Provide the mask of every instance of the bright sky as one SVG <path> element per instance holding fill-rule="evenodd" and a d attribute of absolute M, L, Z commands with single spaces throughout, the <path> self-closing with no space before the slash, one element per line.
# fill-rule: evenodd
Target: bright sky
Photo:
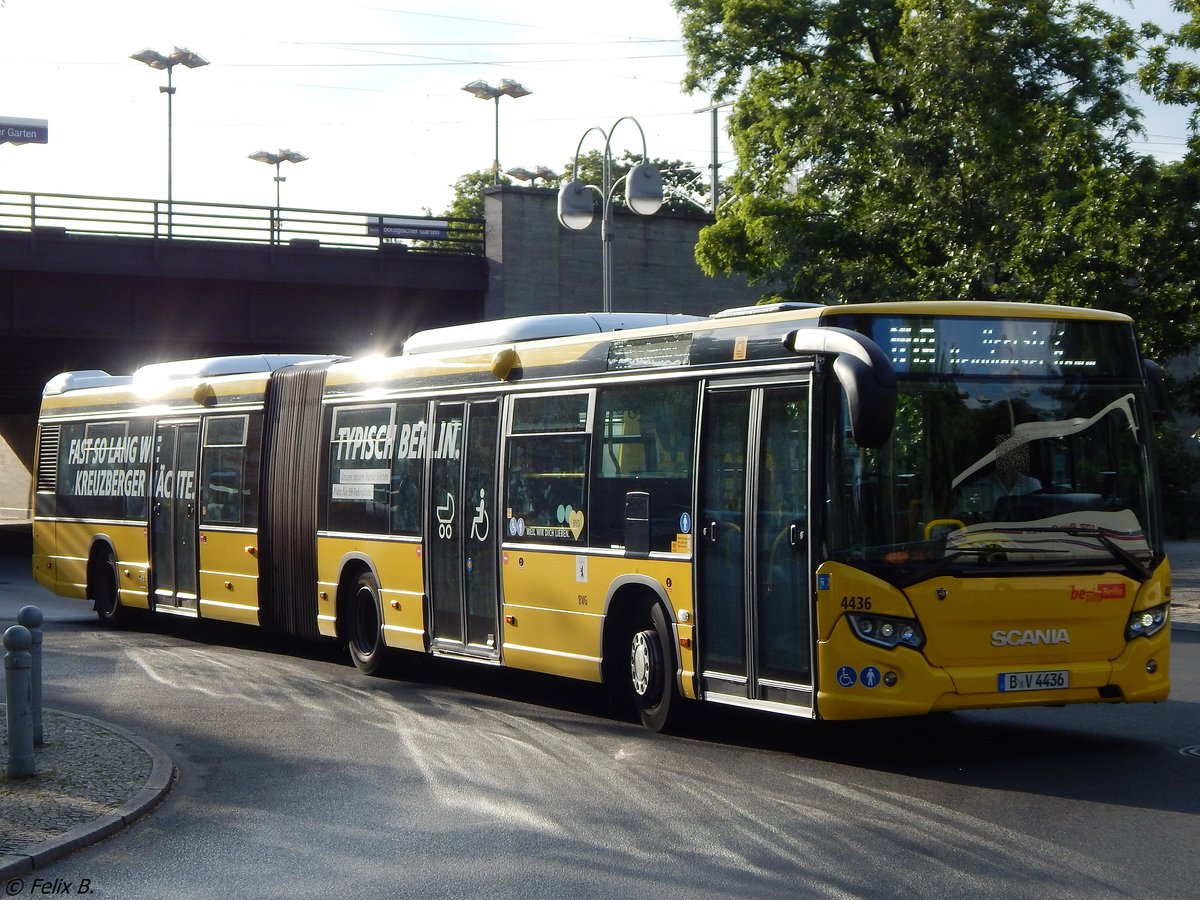
<path fill-rule="evenodd" d="M 642 123 L 651 157 L 686 160 L 703 169 L 711 162 L 711 121 L 705 96 L 685 96 L 679 87 L 686 64 L 671 0 L 606 0 L 593 4 L 543 0 L 501 5 L 489 0 L 364 0 L 265 2 L 258 0 L 0 0 L 0 116 L 49 120 L 49 145 L 0 145 L 0 190 L 165 199 L 167 118 L 166 75 L 128 58 L 146 47 L 168 55 L 174 46 L 187 47 L 211 61 L 209 67 L 174 69 L 174 194 L 175 200 L 273 206 L 274 168 L 246 158 L 256 150 L 292 149 L 310 157 L 305 163 L 283 165 L 282 204 L 287 207 L 402 214 L 444 211 L 459 175 L 492 165 L 496 107 L 461 90 L 468 81 L 514 79 L 533 91 L 527 98 L 500 98 L 500 157 L 503 168 L 547 166 L 560 173 L 589 126 L 607 129 L 625 115 Z M 1182 156 L 1187 112 L 1173 110 L 1147 119 L 1148 151 L 1169 159 Z M 1138 0 L 1136 14 L 1121 0 L 1106 0 L 1132 18 L 1168 21 L 1169 0 Z M 614 152 L 641 148 L 636 127 L 626 121 L 613 133 Z M 584 142 L 584 151 L 603 147 L 595 133 Z M 730 162 L 729 142 L 721 138 L 722 164 Z"/>

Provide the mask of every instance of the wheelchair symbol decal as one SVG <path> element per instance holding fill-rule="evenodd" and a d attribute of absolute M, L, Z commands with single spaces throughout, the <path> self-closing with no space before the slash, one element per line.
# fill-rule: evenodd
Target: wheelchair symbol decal
<path fill-rule="evenodd" d="M 471 537 L 476 540 L 482 542 L 486 540 L 489 532 L 490 522 L 486 507 L 486 498 L 485 489 L 481 488 L 479 492 L 479 501 L 478 505 L 475 509 L 475 515 L 472 521 L 471 532 Z"/>

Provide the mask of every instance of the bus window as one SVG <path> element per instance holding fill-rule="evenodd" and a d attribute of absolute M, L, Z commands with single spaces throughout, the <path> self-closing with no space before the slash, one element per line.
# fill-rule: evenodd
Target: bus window
<path fill-rule="evenodd" d="M 244 415 L 211 417 L 207 420 L 201 472 L 202 489 L 200 519 L 202 524 L 249 526 L 255 526 L 257 503 L 249 502 L 258 489 L 258 454 L 247 454 L 249 417 Z"/>
<path fill-rule="evenodd" d="M 147 511 L 148 481 L 152 420 L 144 419 L 130 422 L 65 423 L 61 429 L 59 465 L 57 480 L 59 496 L 58 514 L 73 517 L 145 521 Z"/>
<path fill-rule="evenodd" d="M 604 388 L 598 392 L 596 418 L 597 439 L 592 469 L 594 476 L 591 504 L 590 538 L 592 547 L 621 546 L 624 542 L 625 497 L 633 491 L 649 494 L 650 518 L 650 550 L 671 551 L 681 532 L 681 517 L 691 509 L 692 464 L 696 409 L 696 389 L 694 384 L 645 384 Z"/>
<path fill-rule="evenodd" d="M 512 434 L 508 442 L 506 477 L 506 538 L 512 540 L 551 541 L 573 544 L 586 543 L 587 516 L 586 483 L 589 437 L 586 433 L 589 394 L 535 395 L 516 398 L 513 403 Z"/>
<path fill-rule="evenodd" d="M 584 393 L 557 395 L 528 395 L 514 398 L 511 433 L 518 434 L 556 432 L 577 432 L 586 430 L 589 395 Z"/>
<path fill-rule="evenodd" d="M 333 531 L 387 535 L 390 522 L 389 489 L 392 480 L 391 461 L 394 452 L 396 408 L 392 403 L 370 406 L 337 408 L 333 413 L 329 464 L 328 527 Z"/>
<path fill-rule="evenodd" d="M 388 499 L 392 533 L 413 536 L 420 534 L 421 526 L 422 491 L 426 437 L 426 423 L 427 407 L 424 401 L 399 402 L 396 412 L 396 443 L 391 474 L 391 486 Z"/>

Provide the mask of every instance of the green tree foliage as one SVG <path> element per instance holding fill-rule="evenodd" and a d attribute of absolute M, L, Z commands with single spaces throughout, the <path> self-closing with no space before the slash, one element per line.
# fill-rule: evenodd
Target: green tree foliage
<path fill-rule="evenodd" d="M 691 164 L 682 161 L 651 158 L 647 161 L 659 170 L 663 177 L 664 197 L 663 210 L 694 213 L 707 210 L 710 191 L 703 172 Z M 577 178 L 587 184 L 602 186 L 603 174 L 603 155 L 598 149 L 579 156 L 579 174 L 572 174 L 576 160 L 572 159 L 564 165 L 565 179 Z M 614 183 L 626 175 L 632 166 L 642 161 L 641 155 L 625 151 L 621 157 L 612 161 L 612 178 Z M 623 192 L 619 187 L 614 194 L 614 207 L 626 208 Z"/>
<path fill-rule="evenodd" d="M 1138 317 L 1148 350 L 1170 356 L 1196 341 L 1195 310 L 1196 282 L 1176 278 L 1179 218 L 1172 191 L 1195 192 L 1194 182 L 1130 151 L 1127 138 L 1138 129 L 1138 112 L 1125 98 L 1139 35 L 1123 20 L 1084 2 L 1065 0 L 676 0 L 689 55 L 688 89 L 705 89 L 718 100 L 736 97 L 728 125 L 738 157 L 727 214 L 703 232 L 696 255 L 707 272 L 741 272 L 780 288 L 785 297 L 836 303 L 900 298 L 1030 300 L 1123 309 Z"/>
<path fill-rule="evenodd" d="M 484 189 L 493 185 L 493 172 L 489 169 L 465 173 L 453 184 L 454 193 L 450 204 L 439 216 L 449 220 L 449 240 L 415 240 L 414 245 L 425 249 L 444 250 L 451 252 L 463 252 L 464 243 L 479 239 L 480 235 L 477 223 L 466 223 L 458 220 L 482 220 L 484 216 Z M 500 178 L 500 184 L 511 184 L 511 179 L 502 174 Z M 433 218 L 432 211 L 425 209 L 426 214 Z"/>
<path fill-rule="evenodd" d="M 471 218 L 482 219 L 484 215 L 484 206 L 483 193 L 484 189 L 493 185 L 494 181 L 492 171 L 488 169 L 464 174 L 453 184 L 454 194 L 450 205 L 442 215 L 449 218 Z M 511 179 L 506 175 L 501 174 L 500 184 L 512 184 Z"/>
<path fill-rule="evenodd" d="M 1200 130 L 1200 65 L 1193 59 L 1180 59 L 1174 54 L 1178 51 L 1200 51 L 1200 0 L 1173 0 L 1171 5 L 1175 11 L 1189 17 L 1176 32 L 1167 32 L 1152 22 L 1144 24 L 1142 30 L 1145 37 L 1154 42 L 1147 51 L 1147 60 L 1138 73 L 1140 85 L 1162 103 L 1191 106 L 1190 124 L 1193 135 L 1191 150 L 1194 155 L 1200 151 L 1196 144 L 1196 135 Z"/>
<path fill-rule="evenodd" d="M 1200 47 L 1200 0 L 1174 0 L 1172 7 L 1187 18 L 1175 32 L 1167 32 L 1152 22 L 1142 25 L 1143 36 L 1149 43 L 1144 64 L 1137 74 L 1141 87 L 1162 103 L 1190 107 L 1188 151 L 1182 161 L 1164 166 L 1158 200 L 1160 209 L 1170 216 L 1173 226 L 1164 236 L 1163 251 L 1174 270 L 1176 286 L 1191 283 L 1193 296 L 1200 281 L 1200 260 L 1195 250 L 1200 239 L 1200 222 L 1196 213 L 1200 208 L 1200 64 L 1195 60 Z M 1178 409 L 1200 412 L 1200 372 L 1189 375 L 1182 374 L 1172 386 L 1171 395 Z M 1176 444 L 1164 441 L 1159 443 L 1164 461 L 1164 481 L 1170 481 L 1173 460 L 1178 456 Z M 1197 472 L 1186 470 L 1173 478 L 1177 484 L 1192 484 Z M 1184 327 L 1184 334 L 1193 334 L 1192 328 Z M 1170 509 L 1170 494 L 1166 508 Z"/>

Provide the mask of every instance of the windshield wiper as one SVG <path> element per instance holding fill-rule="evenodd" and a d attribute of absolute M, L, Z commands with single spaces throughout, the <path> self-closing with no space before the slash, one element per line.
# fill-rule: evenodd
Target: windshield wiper
<path fill-rule="evenodd" d="M 913 573 L 906 582 L 913 584 L 923 581 L 945 568 L 963 556 L 970 555 L 993 557 L 1002 557 L 1009 552 L 1060 552 L 1060 551 L 1037 548 L 1028 550 L 1023 548 L 1017 551 L 1012 548 L 1004 548 L 996 546 L 986 546 L 982 547 L 965 547 L 957 548 Z"/>
<path fill-rule="evenodd" d="M 1013 528 L 1023 533 L 1056 533 L 1076 537 L 1087 537 L 1096 539 L 1109 551 L 1114 558 L 1121 562 L 1135 579 L 1144 582 L 1151 577 L 1151 570 L 1128 550 L 1118 544 L 1100 529 L 1075 526 L 1034 526 L 1026 527 L 1005 522 L 1005 528 Z"/>

